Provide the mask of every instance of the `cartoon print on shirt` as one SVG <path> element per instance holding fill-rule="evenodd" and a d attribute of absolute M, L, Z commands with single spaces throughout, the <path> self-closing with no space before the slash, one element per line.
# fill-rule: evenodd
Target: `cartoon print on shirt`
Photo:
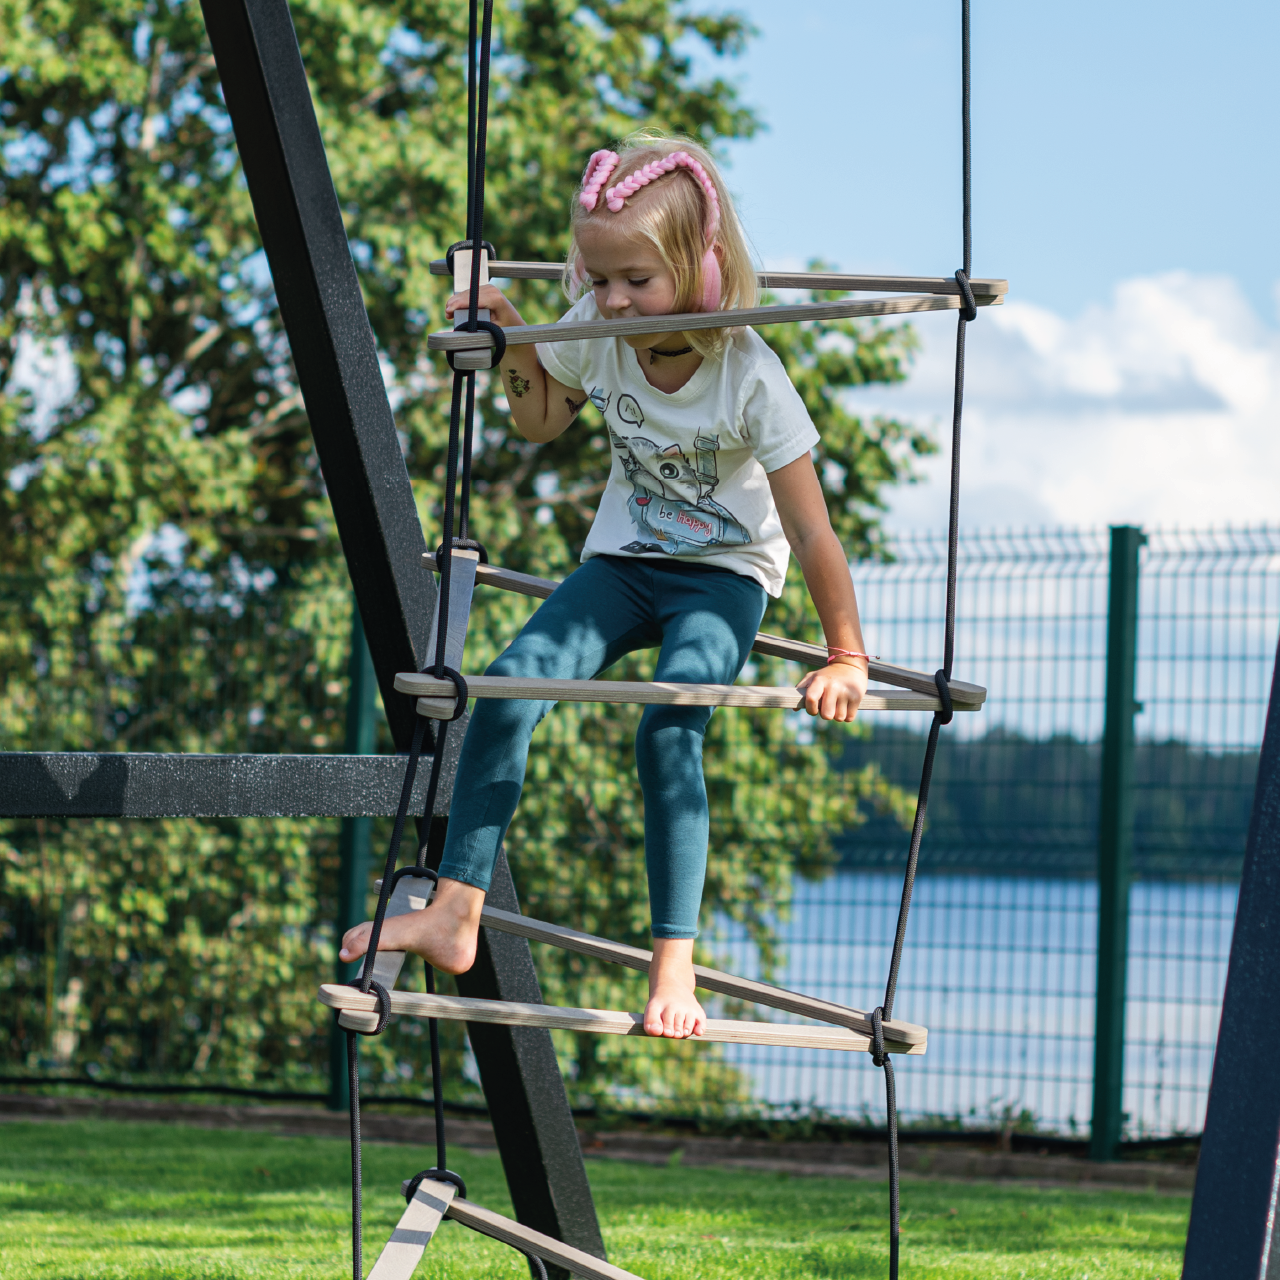
<path fill-rule="evenodd" d="M 720 437 L 696 436 L 696 468 L 676 443 L 664 448 L 642 435 L 623 437 L 610 427 L 610 438 L 632 487 L 627 509 L 643 537 L 619 549 L 626 553 L 660 552 L 671 555 L 714 554 L 720 547 L 750 544 L 751 538 L 743 524 L 712 496 L 719 483 L 716 460 Z M 623 394 L 617 402 L 617 416 L 629 427 L 644 427 L 644 414 L 634 396 Z M 681 492 L 697 494 L 696 501 L 680 496 Z"/>

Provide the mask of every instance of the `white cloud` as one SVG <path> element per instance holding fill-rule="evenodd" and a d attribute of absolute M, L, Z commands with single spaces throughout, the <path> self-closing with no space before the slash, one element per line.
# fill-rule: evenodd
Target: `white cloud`
<path fill-rule="evenodd" d="M 1274 520 L 1280 517 L 1280 333 L 1260 320 L 1233 279 L 1173 273 L 1121 282 L 1109 302 L 1071 319 L 1017 300 L 983 312 L 970 328 L 963 453 L 963 517 L 966 524 L 984 526 L 1133 523 L 1192 526 Z M 901 388 L 870 388 L 856 395 L 858 406 L 931 424 L 940 441 L 949 438 L 954 316 L 920 317 L 923 350 L 909 382 Z M 892 495 L 892 526 L 921 528 L 945 525 L 947 453 L 923 463 L 924 483 Z"/>

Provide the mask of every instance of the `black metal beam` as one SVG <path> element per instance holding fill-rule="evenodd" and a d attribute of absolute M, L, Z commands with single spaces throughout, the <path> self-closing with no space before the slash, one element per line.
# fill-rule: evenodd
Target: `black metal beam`
<path fill-rule="evenodd" d="M 422 667 L 435 585 L 420 561 L 425 544 L 327 162 L 286 0 L 202 0 L 202 8 L 322 467 L 395 741 L 403 748 L 411 731 L 413 703 L 392 691 L 395 672 Z M 507 1100 L 511 1116 L 524 1115 L 530 1122 L 520 1129 L 508 1119 L 494 1122 L 518 1215 L 524 1224 L 592 1253 L 602 1254 L 599 1230 L 570 1111 L 555 1063 L 550 1034 L 503 1029 L 472 1042 L 486 1095 Z M 529 999 L 540 999 L 527 942 L 481 949 L 488 956 L 466 980 L 470 994 L 498 999 L 514 981 Z M 508 909 L 519 910 L 513 884 L 504 862 L 489 895 Z"/>
<path fill-rule="evenodd" d="M 195 755 L 135 753 L 32 753 L 0 753 L 0 817 L 117 817 L 146 819 L 170 817 L 377 817 L 395 814 L 404 777 L 405 757 L 360 755 Z M 457 743 L 447 744 L 436 811 L 447 814 L 457 756 Z M 424 764 L 415 782 L 415 802 L 419 810 L 425 801 L 427 768 Z"/>
<path fill-rule="evenodd" d="M 1280 1172 L 1280 961 L 1280 652 L 1278 648 L 1248 837 L 1184 1262 L 1183 1280 L 1274 1280 L 1280 1273 L 1280 1233 L 1275 1232 L 1277 1177 Z"/>

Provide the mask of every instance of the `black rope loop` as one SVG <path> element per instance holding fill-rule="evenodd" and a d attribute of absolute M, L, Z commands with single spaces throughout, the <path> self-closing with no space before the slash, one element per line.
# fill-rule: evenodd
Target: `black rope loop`
<path fill-rule="evenodd" d="M 379 1036 L 385 1029 L 388 1023 L 391 1011 L 390 995 L 386 988 L 376 981 L 370 981 L 367 993 L 375 995 L 378 1002 L 378 1023 L 372 1031 L 353 1029 L 357 1035 Z M 357 981 L 347 984 L 357 990 L 361 990 L 361 982 Z"/>
<path fill-rule="evenodd" d="M 472 550 L 478 552 L 481 564 L 490 564 L 487 550 L 483 544 L 472 538 L 455 536 L 452 540 L 452 550 Z M 443 543 L 435 550 L 434 559 L 438 570 L 442 568 L 446 550 Z"/>
<path fill-rule="evenodd" d="M 524 1255 L 529 1263 L 532 1276 L 537 1280 L 548 1280 L 547 1272 L 544 1264 L 541 1258 L 534 1254 L 526 1253 Z"/>
<path fill-rule="evenodd" d="M 504 328 L 491 321 L 481 321 L 471 320 L 460 332 L 486 331 L 493 337 L 495 344 L 491 354 L 491 362 L 486 368 L 493 369 L 498 367 L 506 354 L 507 344 Z M 458 353 L 449 349 L 445 354 L 448 365 L 456 373 L 470 372 L 466 370 L 458 370 L 454 363 L 454 358 Z"/>
<path fill-rule="evenodd" d="M 469 692 L 465 679 L 458 671 L 446 665 L 441 664 L 428 667 L 427 673 L 441 679 L 450 679 L 455 687 L 457 702 L 454 713 L 443 722 L 450 723 L 459 719 L 466 711 Z M 437 756 L 441 753 L 437 750 Z"/>
<path fill-rule="evenodd" d="M 882 1023 L 883 1017 L 883 1006 L 877 1006 L 871 1014 L 873 1033 L 873 1041 L 871 1049 L 873 1062 L 878 1067 L 883 1067 L 887 1060 L 887 1053 Z"/>
<path fill-rule="evenodd" d="M 934 680 L 942 705 L 941 711 L 935 713 L 941 725 L 947 725 L 951 723 L 954 713 L 952 698 L 946 673 L 942 668 L 935 672 Z"/>
<path fill-rule="evenodd" d="M 466 239 L 453 243 L 446 251 L 446 261 L 449 274 L 451 278 L 454 273 L 454 260 L 455 252 L 460 249 L 474 249 L 474 243 L 472 239 Z M 487 250 L 490 263 L 497 259 L 497 251 L 491 242 L 483 240 L 482 249 Z"/>
<path fill-rule="evenodd" d="M 433 884 L 438 883 L 438 877 L 435 871 L 427 867 L 409 864 L 398 869 L 392 879 L 392 886 L 393 892 L 400 879 L 406 876 L 416 878 L 429 879 Z"/>
<path fill-rule="evenodd" d="M 955 278 L 960 289 L 962 303 L 961 314 L 966 322 L 971 322 L 977 318 L 977 306 L 968 276 L 964 269 L 958 269 L 955 273 Z"/>
<path fill-rule="evenodd" d="M 414 1175 L 401 1183 L 401 1192 L 406 1202 L 411 1201 L 422 1181 L 429 1180 L 450 1184 L 456 1187 L 461 1198 L 467 1199 L 467 1191 L 465 1183 L 460 1175 L 450 1170 L 432 1167 Z"/>

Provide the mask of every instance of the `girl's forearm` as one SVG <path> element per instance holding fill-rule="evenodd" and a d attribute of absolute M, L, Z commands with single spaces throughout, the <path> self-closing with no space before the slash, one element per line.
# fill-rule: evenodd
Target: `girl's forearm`
<path fill-rule="evenodd" d="M 793 548 L 801 567 L 811 596 L 823 627 L 827 645 L 859 653 L 865 651 L 855 591 L 843 550 L 833 530 L 829 526 L 824 530 L 817 530 Z"/>

